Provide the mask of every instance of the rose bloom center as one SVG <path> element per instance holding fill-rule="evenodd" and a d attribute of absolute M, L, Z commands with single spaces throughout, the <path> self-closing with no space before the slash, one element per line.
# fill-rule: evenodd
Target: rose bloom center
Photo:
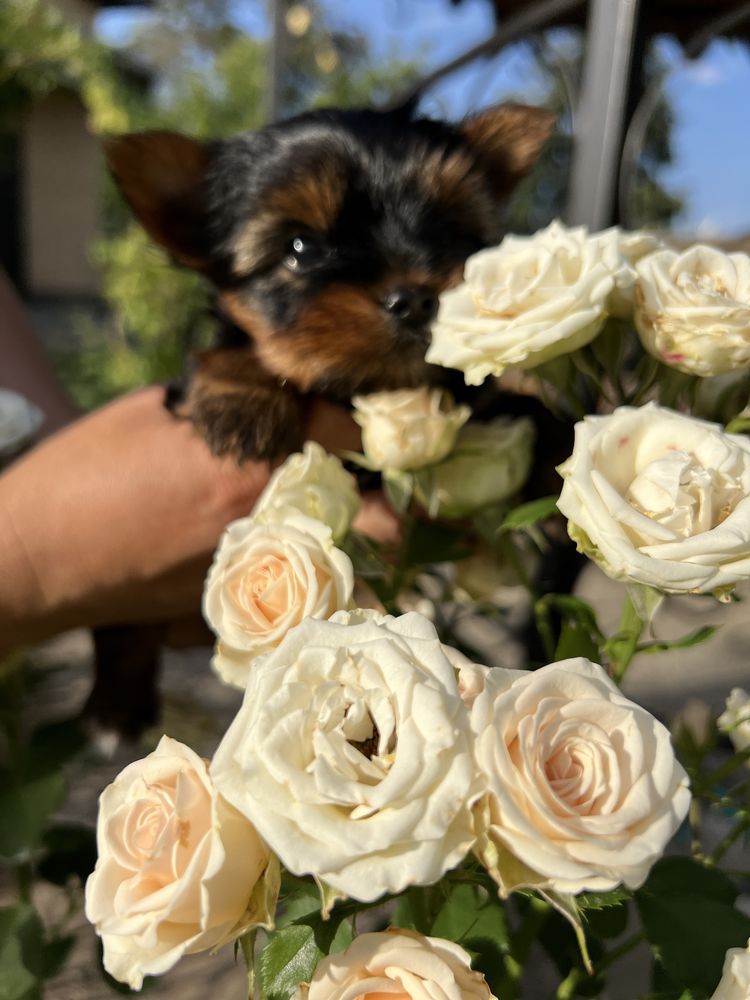
<path fill-rule="evenodd" d="M 626 494 L 627 501 L 635 510 L 672 531 L 679 538 L 686 538 L 712 529 L 729 516 L 744 495 L 743 487 L 737 478 L 704 466 L 688 451 L 675 449 L 649 463 L 631 483 Z M 637 544 L 650 543 L 650 539 L 631 526 L 629 530 L 632 540 Z"/>

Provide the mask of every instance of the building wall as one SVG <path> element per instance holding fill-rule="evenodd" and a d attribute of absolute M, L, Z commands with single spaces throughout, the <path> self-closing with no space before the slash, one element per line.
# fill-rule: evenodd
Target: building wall
<path fill-rule="evenodd" d="M 32 105 L 22 131 L 22 239 L 27 292 L 37 295 L 97 295 L 99 279 L 87 259 L 89 246 L 97 231 L 99 192 L 101 178 L 100 151 L 95 139 L 87 132 L 85 112 L 79 101 L 70 93 L 58 91 Z"/>

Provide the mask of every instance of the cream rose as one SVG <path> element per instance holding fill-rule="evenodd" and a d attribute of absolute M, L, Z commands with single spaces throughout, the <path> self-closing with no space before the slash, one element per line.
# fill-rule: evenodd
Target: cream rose
<path fill-rule="evenodd" d="M 694 375 L 705 377 L 750 367 L 750 257 L 741 253 L 726 254 L 709 246 L 697 245 L 680 254 L 670 250 L 662 250 L 642 258 L 636 265 L 637 275 L 635 320 L 639 335 L 646 350 L 669 366 Z"/>
<path fill-rule="evenodd" d="M 608 301 L 608 312 L 619 318 L 629 319 L 633 315 L 634 301 L 634 288 L 637 276 L 635 265 L 643 257 L 665 246 L 654 234 L 643 231 L 625 231 L 616 226 L 591 236 L 599 247 L 603 261 L 613 275 L 614 285 Z"/>
<path fill-rule="evenodd" d="M 580 548 L 614 578 L 636 581 L 669 593 L 722 591 L 750 575 L 750 440 L 744 436 L 725 433 L 719 426 L 683 415 L 651 403 L 639 408 L 621 407 L 608 416 L 588 416 L 576 425 L 573 455 L 558 469 L 565 482 L 557 506 L 568 519 L 568 530 Z"/>
<path fill-rule="evenodd" d="M 480 385 L 488 375 L 500 375 L 509 367 L 531 368 L 589 343 L 598 334 L 607 315 L 607 300 L 614 286 L 614 275 L 603 259 L 599 245 L 583 227 L 569 229 L 554 221 L 550 226 L 530 237 L 507 236 L 498 247 L 482 251 L 467 260 L 463 284 L 442 294 L 427 361 L 463 371 L 467 384 Z"/>
<path fill-rule="evenodd" d="M 733 688 L 726 702 L 725 711 L 717 718 L 717 727 L 729 737 L 736 750 L 740 752 L 750 748 L 750 694 L 741 688 Z"/>
<path fill-rule="evenodd" d="M 254 658 L 276 648 L 290 629 L 307 617 L 326 618 L 352 601 L 353 569 L 349 557 L 333 545 L 330 527 L 291 508 L 281 508 L 274 513 L 278 520 L 268 524 L 250 517 L 230 523 L 221 539 L 205 584 L 203 603 L 204 616 L 218 638 L 213 665 L 223 681 L 244 688 Z"/>
<path fill-rule="evenodd" d="M 0 461 L 16 454 L 33 440 L 44 419 L 42 411 L 20 394 L 10 390 L 0 389 Z"/>
<path fill-rule="evenodd" d="M 339 541 L 346 535 L 359 508 L 360 500 L 355 479 L 344 468 L 340 460 L 334 455 L 328 454 L 317 442 L 307 441 L 302 452 L 290 455 L 272 476 L 268 484 L 261 494 L 253 510 L 253 516 L 269 521 L 276 519 L 284 508 L 295 508 L 304 514 L 326 524 L 331 530 L 334 541 Z"/>
<path fill-rule="evenodd" d="M 464 517 L 489 504 L 504 501 L 516 494 L 528 477 L 532 462 L 535 433 L 533 423 L 525 418 L 514 420 L 502 417 L 485 424 L 473 423 L 461 428 L 453 450 L 441 463 L 419 471 L 415 479 L 415 496 L 433 517 L 459 518 Z"/>
<path fill-rule="evenodd" d="M 686 815 L 690 798 L 687 776 L 675 758 L 667 729 L 638 705 L 625 698 L 599 665 L 579 657 L 554 663 L 533 672 L 493 668 L 473 705 L 471 715 L 478 767 L 486 779 L 487 795 L 480 810 L 485 828 L 477 851 L 505 893 L 525 884 L 569 893 L 610 890 L 622 882 L 631 889 L 639 887 Z"/>
<path fill-rule="evenodd" d="M 272 926 L 278 887 L 278 866 L 248 820 L 220 797 L 209 779 L 206 763 L 186 746 L 165 736 L 152 754 L 129 765 L 101 795 L 97 829 L 98 861 L 86 885 L 86 914 L 103 940 L 105 968 L 114 978 L 140 990 L 145 975 L 160 975 L 172 968 L 183 955 L 211 949 L 255 925 Z"/>
<path fill-rule="evenodd" d="M 285 867 L 296 874 L 310 874 L 347 896 L 366 902 L 413 885 L 430 885 L 463 859 L 474 839 L 470 806 L 478 792 L 467 712 L 459 695 L 453 668 L 443 652 L 434 625 L 415 613 L 396 618 L 346 617 L 351 622 L 306 620 L 252 670 L 242 706 L 216 752 L 211 772 L 217 787 L 239 811 L 250 817 Z"/>
<path fill-rule="evenodd" d="M 454 405 L 451 395 L 441 389 L 421 387 L 372 394 L 353 398 L 354 418 L 362 429 L 362 441 L 364 454 L 371 468 L 379 470 L 413 470 L 439 461 L 451 450 L 458 430 L 470 416 L 470 407 Z"/>
<path fill-rule="evenodd" d="M 716 990 L 712 995 L 711 1000 L 747 1000 L 750 995 L 750 942 L 749 940 L 747 949 L 737 948 L 729 949 L 726 953 L 721 979 Z"/>
<path fill-rule="evenodd" d="M 299 987 L 292 1000 L 352 1000 L 359 997 L 387 997 L 398 1000 L 494 1000 L 483 975 L 471 969 L 470 956 L 459 946 L 449 941 L 402 930 L 392 930 L 384 932 L 360 934 L 344 952 L 327 956 L 320 961 L 310 983 Z"/>

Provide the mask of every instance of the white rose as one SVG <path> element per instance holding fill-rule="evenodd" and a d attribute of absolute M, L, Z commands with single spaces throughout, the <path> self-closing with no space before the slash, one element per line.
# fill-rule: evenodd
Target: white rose
<path fill-rule="evenodd" d="M 292 1000 L 351 1000 L 356 997 L 387 997 L 399 1000 L 494 1000 L 483 975 L 471 969 L 470 957 L 460 946 L 443 939 L 427 937 L 406 930 L 392 930 L 384 932 L 360 934 L 344 952 L 327 956 L 320 961 L 310 983 L 300 986 Z"/>
<path fill-rule="evenodd" d="M 598 334 L 607 314 L 607 301 L 614 284 L 614 276 L 602 257 L 600 247 L 584 227 L 568 229 L 556 222 L 531 237 L 507 236 L 498 247 L 482 251 L 467 260 L 463 284 L 442 294 L 432 340 L 426 356 L 428 362 L 462 370 L 467 384 L 480 385 L 488 375 L 500 375 L 509 367 L 531 368 L 589 343 Z"/>
<path fill-rule="evenodd" d="M 325 618 L 350 604 L 353 590 L 353 568 L 348 556 L 334 546 L 329 526 L 289 508 L 278 511 L 279 520 L 271 523 L 258 522 L 252 516 L 232 522 L 223 534 L 206 581 L 203 598 L 203 615 L 219 639 L 212 664 L 224 681 L 244 688 L 254 659 L 278 646 L 288 631 L 306 617 Z"/>
<path fill-rule="evenodd" d="M 270 521 L 275 519 L 283 508 L 296 508 L 302 513 L 324 523 L 331 529 L 334 541 L 339 541 L 346 535 L 360 504 L 356 481 L 344 468 L 340 460 L 336 456 L 329 454 L 316 442 L 307 441 L 302 452 L 290 455 L 272 476 L 253 509 L 253 516 L 262 516 L 263 520 Z"/>
<path fill-rule="evenodd" d="M 371 468 L 379 470 L 412 470 L 437 462 L 450 452 L 458 430 L 470 416 L 470 407 L 454 405 L 450 394 L 441 389 L 421 387 L 355 397 L 353 417 L 362 429 L 362 442 L 364 454 Z"/>
<path fill-rule="evenodd" d="M 573 455 L 558 469 L 565 481 L 557 507 L 569 519 L 568 530 L 580 549 L 596 561 L 611 577 L 636 581 L 670 593 L 721 591 L 750 575 L 750 440 L 745 436 L 725 433 L 720 427 L 649 403 L 641 408 L 621 407 L 608 416 L 588 416 L 576 425 Z"/>
<path fill-rule="evenodd" d="M 727 735 L 738 752 L 744 751 L 750 747 L 750 694 L 741 688 L 734 688 L 727 699 L 725 710 L 717 720 L 717 725 L 720 730 Z"/>
<path fill-rule="evenodd" d="M 705 377 L 750 367 L 750 257 L 741 253 L 726 254 L 709 246 L 697 245 L 680 254 L 670 250 L 662 250 L 644 257 L 636 265 L 638 279 L 635 292 L 636 309 L 635 314 L 636 326 L 643 345 L 651 354 L 668 365 L 690 374 Z"/>
<path fill-rule="evenodd" d="M 415 496 L 433 517 L 461 518 L 468 515 L 489 504 L 503 501 L 516 494 L 526 480 L 531 469 L 535 433 L 532 421 L 526 418 L 514 420 L 502 417 L 485 424 L 472 423 L 462 428 L 458 435 L 453 451 L 441 463 L 419 471 L 415 479 Z"/>
<path fill-rule="evenodd" d="M 662 248 L 664 244 L 653 234 L 643 231 L 624 231 L 617 226 L 595 234 L 592 238 L 597 242 L 604 262 L 613 274 L 614 285 L 608 301 L 608 312 L 616 317 L 628 319 L 632 316 L 634 305 L 634 287 L 637 276 L 635 265 L 644 256 Z"/>
<path fill-rule="evenodd" d="M 9 457 L 15 454 L 32 441 L 44 420 L 44 415 L 40 409 L 18 393 L 10 390 L 0 389 L 0 459 Z"/>
<path fill-rule="evenodd" d="M 98 861 L 86 885 L 86 914 L 103 940 L 105 968 L 114 978 L 140 990 L 145 975 L 159 975 L 171 969 L 182 956 L 213 948 L 255 925 L 272 926 L 278 887 L 278 866 L 248 821 L 219 796 L 209 778 L 206 763 L 185 745 L 164 736 L 154 752 L 126 767 L 100 797 L 97 831 Z"/>
<path fill-rule="evenodd" d="M 715 991 L 712 995 L 711 1000 L 747 1000 L 750 996 L 750 942 L 749 940 L 747 949 L 735 948 L 727 950 L 722 971 L 722 977 Z"/>
<path fill-rule="evenodd" d="M 372 616 L 356 625 L 307 619 L 252 671 L 241 709 L 218 748 L 211 769 L 217 788 L 244 814 L 251 816 L 258 830 L 291 873 L 309 874 L 356 900 L 370 901 L 413 885 L 430 885 L 463 859 L 474 839 L 470 806 L 478 792 L 467 713 L 458 692 L 454 670 L 442 650 L 434 625 L 415 613 L 396 618 Z"/>
<path fill-rule="evenodd" d="M 687 776 L 675 758 L 667 729 L 638 705 L 626 699 L 601 667 L 581 657 L 554 663 L 533 672 L 492 669 L 470 712 L 478 765 L 486 780 L 488 792 L 484 807 L 487 831 L 480 845 L 480 856 L 506 893 L 521 885 L 545 887 L 567 893 L 610 890 L 622 882 L 630 888 L 639 887 L 686 815 L 690 798 Z"/>

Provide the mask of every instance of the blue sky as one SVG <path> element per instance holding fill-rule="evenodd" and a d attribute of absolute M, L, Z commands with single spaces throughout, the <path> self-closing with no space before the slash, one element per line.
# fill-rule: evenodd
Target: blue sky
<path fill-rule="evenodd" d="M 685 64 L 675 43 L 662 43 L 660 50 L 671 69 L 664 85 L 675 114 L 673 136 L 674 159 L 661 175 L 666 186 L 685 197 L 686 207 L 674 228 L 706 239 L 750 233 L 750 55 L 746 46 L 720 40 L 711 44 L 699 60 Z M 444 0 L 319 0 L 327 25 L 358 31 L 367 37 L 373 59 L 382 61 L 394 54 L 420 59 L 426 68 L 435 67 L 488 36 L 494 28 L 490 6 L 485 0 L 466 0 L 457 8 Z M 524 46 L 513 46 L 484 68 L 467 70 L 450 77 L 434 91 L 430 113 L 454 115 L 520 93 L 531 103 L 540 99 L 539 83 Z M 116 8 L 100 13 L 97 25 L 101 37 L 112 44 L 122 44 L 140 13 Z M 267 32 L 264 2 L 237 0 L 234 11 L 236 23 L 250 33 L 262 35 Z M 632 224 L 649 221 L 633 219 Z"/>

